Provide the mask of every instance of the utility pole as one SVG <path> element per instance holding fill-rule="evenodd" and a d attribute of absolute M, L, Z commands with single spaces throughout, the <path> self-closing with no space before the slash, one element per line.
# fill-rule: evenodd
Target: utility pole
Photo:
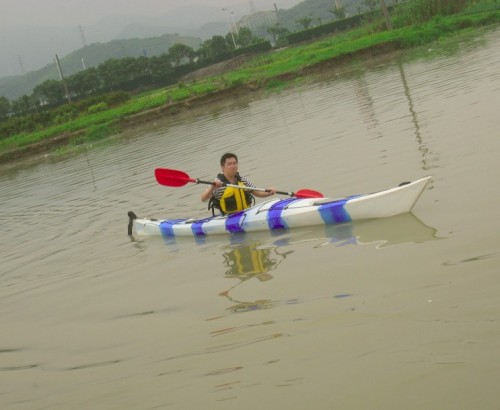
<path fill-rule="evenodd" d="M 230 15 L 231 21 L 233 25 L 235 34 L 237 35 L 238 34 L 238 30 L 236 24 L 234 20 L 234 16 L 232 15 L 235 14 L 231 11 L 230 10 Z"/>
<path fill-rule="evenodd" d="M 61 81 L 63 85 L 67 101 L 69 102 L 67 103 L 71 103 L 71 99 L 69 91 L 65 80 L 63 74 L 60 64 L 59 59 L 57 53 L 55 56 L 55 61 L 60 77 Z"/>
<path fill-rule="evenodd" d="M 228 16 L 227 24 L 230 31 L 230 33 L 233 43 L 235 50 L 237 47 L 236 42 L 233 34 L 233 30 Z M 228 9 L 227 8 L 223 8 L 222 10 L 227 13 L 229 14 L 230 13 Z M 232 19 L 232 16 L 231 17 Z"/>
<path fill-rule="evenodd" d="M 386 0 L 380 0 L 381 6 L 384 16 L 386 24 L 386 26 L 388 30 L 392 30 L 393 28 L 392 24 L 388 11 L 385 1 Z"/>

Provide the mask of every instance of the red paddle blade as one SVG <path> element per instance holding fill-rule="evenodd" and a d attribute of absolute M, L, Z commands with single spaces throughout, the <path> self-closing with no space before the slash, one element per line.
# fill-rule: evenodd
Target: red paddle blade
<path fill-rule="evenodd" d="M 296 191 L 294 194 L 295 197 L 300 198 L 323 198 L 324 196 L 323 194 L 317 191 L 308 189 L 303 189 Z"/>
<path fill-rule="evenodd" d="M 158 168 L 154 170 L 156 179 L 159 184 L 168 186 L 173 187 L 180 187 L 185 185 L 190 182 L 196 182 L 196 180 L 189 177 L 189 175 L 181 171 L 177 170 L 168 169 L 162 168 Z"/>

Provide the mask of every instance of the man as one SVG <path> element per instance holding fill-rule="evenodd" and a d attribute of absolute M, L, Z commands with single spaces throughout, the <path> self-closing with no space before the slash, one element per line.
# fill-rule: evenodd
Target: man
<path fill-rule="evenodd" d="M 259 197 L 268 197 L 276 194 L 276 189 L 270 187 L 268 192 L 250 190 L 239 188 L 227 187 L 226 184 L 245 186 L 251 188 L 256 188 L 246 177 L 238 175 L 238 159 L 236 155 L 232 153 L 226 153 L 220 158 L 221 172 L 209 187 L 202 192 L 201 199 L 204 202 L 210 199 L 209 207 L 214 213 L 214 208 L 219 209 L 224 215 L 241 211 L 251 206 L 254 199 L 252 195 Z"/>

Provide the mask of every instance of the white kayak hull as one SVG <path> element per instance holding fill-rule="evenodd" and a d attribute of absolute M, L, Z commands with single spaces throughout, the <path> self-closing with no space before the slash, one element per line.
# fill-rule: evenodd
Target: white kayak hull
<path fill-rule="evenodd" d="M 139 236 L 160 235 L 167 237 L 208 235 L 284 229 L 318 225 L 338 224 L 358 220 L 389 217 L 410 212 L 431 179 L 429 176 L 386 190 L 369 194 L 351 196 L 344 198 L 297 198 L 275 199 L 260 203 L 242 212 L 225 216 L 213 216 L 201 219 L 170 219 L 160 220 L 144 218 L 137 218 L 133 212 L 129 212 L 129 233 Z"/>

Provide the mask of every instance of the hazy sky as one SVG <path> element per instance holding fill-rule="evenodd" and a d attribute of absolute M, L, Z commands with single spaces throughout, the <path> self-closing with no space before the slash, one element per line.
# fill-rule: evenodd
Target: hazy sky
<path fill-rule="evenodd" d="M 123 14 L 128 15 L 133 14 L 151 16 L 165 13 L 176 8 L 203 3 L 199 0 L 81 0 L 0 0 L 1 7 L 0 20 L 0 27 L 32 25 L 54 26 L 84 24 L 92 24 L 108 14 Z M 228 0 L 210 0 L 205 3 L 220 6 L 228 2 Z"/>
<path fill-rule="evenodd" d="M 218 7 L 230 7 L 235 4 L 249 4 L 251 0 L 0 0 L 0 27 L 7 28 L 30 25 L 51 26 L 60 26 L 93 24 L 103 17 L 111 14 L 126 15 L 151 16 L 161 15 L 178 8 L 200 4 Z M 286 8 L 301 1 L 299 0 L 253 0 L 257 7 L 267 6 L 271 10 L 275 1 L 279 7 Z"/>

